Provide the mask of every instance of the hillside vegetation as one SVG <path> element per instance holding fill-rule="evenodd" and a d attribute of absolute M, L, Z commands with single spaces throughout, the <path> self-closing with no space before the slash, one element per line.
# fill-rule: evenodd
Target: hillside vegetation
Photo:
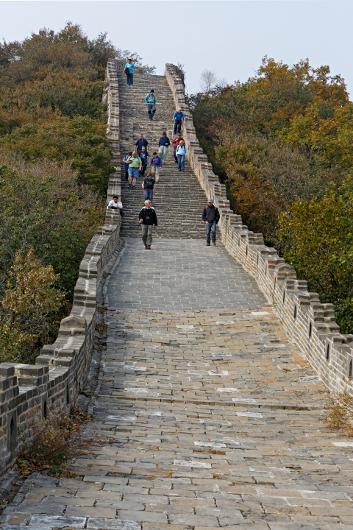
<path fill-rule="evenodd" d="M 197 133 L 203 148 L 212 161 L 215 171 L 226 185 L 231 206 L 241 216 L 251 231 L 263 233 L 267 244 L 275 246 L 295 268 L 299 278 L 308 280 L 310 289 L 319 292 L 322 301 L 334 303 L 342 332 L 353 332 L 353 185 L 351 178 L 353 163 L 353 105 L 349 100 L 344 80 L 339 76 L 331 76 L 329 67 L 311 68 L 308 59 L 292 66 L 265 57 L 255 76 L 244 83 L 218 87 L 189 97 Z"/>
<path fill-rule="evenodd" d="M 128 51 L 116 49 L 103 33 L 91 41 L 76 24 L 69 23 L 58 33 L 44 29 L 20 42 L 3 42 L 0 46 L 0 361 L 32 362 L 43 344 L 54 340 L 60 319 L 68 312 L 78 274 L 78 268 L 86 247 L 104 217 L 104 198 L 111 167 L 111 154 L 106 133 L 106 106 L 102 102 L 106 64 L 109 58 L 125 59 L 130 55 L 143 72 L 153 72 L 154 68 L 142 65 L 140 57 Z"/>

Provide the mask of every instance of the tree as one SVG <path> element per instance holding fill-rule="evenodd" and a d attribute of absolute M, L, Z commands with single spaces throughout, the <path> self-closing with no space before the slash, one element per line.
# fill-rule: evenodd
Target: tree
<path fill-rule="evenodd" d="M 95 232 L 95 228 L 102 219 L 103 211 L 102 203 L 95 193 L 86 186 L 78 185 L 75 173 L 66 162 L 59 166 L 56 162 L 46 160 L 30 164 L 21 159 L 0 152 L 0 159 L 3 163 L 0 167 L 0 299 L 5 290 L 8 279 L 8 272 L 14 261 L 17 251 L 24 255 L 32 247 L 36 257 L 40 259 L 45 266 L 52 265 L 56 274 L 60 275 L 57 281 L 58 287 L 66 292 L 69 301 L 72 296 L 73 290 L 78 274 L 78 268 L 87 244 Z"/>
<path fill-rule="evenodd" d="M 31 247 L 24 257 L 18 250 L 15 256 L 14 262 L 9 272 L 9 278 L 6 291 L 1 303 L 0 318 L 0 362 L 7 360 L 25 361 L 31 358 L 32 350 L 50 340 L 52 332 L 56 330 L 58 322 L 58 316 L 65 297 L 64 293 L 53 286 L 59 277 L 54 274 L 52 265 L 44 266 L 34 257 L 34 251 Z"/>
<path fill-rule="evenodd" d="M 216 86 L 217 82 L 217 78 L 216 74 L 212 71 L 210 70 L 204 69 L 202 73 L 201 74 L 201 87 L 203 92 L 209 92 Z"/>
<path fill-rule="evenodd" d="M 279 220 L 278 238 L 281 242 L 284 255 L 297 271 L 298 277 L 308 281 L 310 289 L 318 292 L 322 301 L 334 303 L 338 322 L 345 333 L 353 331 L 353 181 L 349 179 L 339 187 L 332 185 L 320 200 L 314 197 L 307 201 L 300 200 L 290 206 L 287 213 L 280 213 Z"/>
<path fill-rule="evenodd" d="M 111 152 L 106 132 L 106 125 L 103 120 L 98 121 L 88 117 L 76 116 L 72 118 L 56 116 L 51 120 L 39 120 L 35 123 L 31 123 L 15 129 L 10 134 L 5 136 L 0 143 L 3 149 L 21 154 L 29 161 L 35 162 L 43 158 L 60 162 L 70 161 L 73 169 L 77 171 L 80 183 L 87 184 L 102 194 L 106 193 L 107 182 L 112 169 L 110 162 Z"/>

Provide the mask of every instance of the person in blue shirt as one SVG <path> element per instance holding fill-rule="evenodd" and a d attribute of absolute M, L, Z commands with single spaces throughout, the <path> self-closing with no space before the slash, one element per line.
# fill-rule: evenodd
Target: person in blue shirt
<path fill-rule="evenodd" d="M 181 140 L 176 150 L 176 154 L 178 162 L 178 171 L 185 171 L 185 158 L 187 155 L 187 149 L 183 140 Z"/>
<path fill-rule="evenodd" d="M 128 180 L 128 174 L 129 164 L 127 162 L 128 158 L 132 156 L 132 152 L 130 152 L 123 158 L 125 173 L 125 179 Z"/>
<path fill-rule="evenodd" d="M 146 95 L 145 99 L 145 103 L 147 104 L 149 120 L 152 121 L 155 113 L 156 111 L 156 98 L 154 94 L 154 89 L 151 89 L 150 93 Z"/>
<path fill-rule="evenodd" d="M 174 114 L 173 118 L 174 124 L 174 133 L 175 135 L 177 131 L 180 135 L 181 130 L 181 126 L 183 121 L 185 122 L 186 120 L 185 116 L 182 112 L 180 107 Z"/>
<path fill-rule="evenodd" d="M 170 141 L 168 137 L 166 136 L 166 132 L 163 132 L 161 139 L 160 137 L 159 146 L 159 154 L 162 160 L 163 164 L 167 163 L 166 162 L 167 155 L 168 149 L 170 145 Z"/>
<path fill-rule="evenodd" d="M 128 59 L 126 64 L 125 65 L 125 71 L 127 78 L 127 85 L 133 86 L 134 63 L 132 63 L 132 59 Z"/>

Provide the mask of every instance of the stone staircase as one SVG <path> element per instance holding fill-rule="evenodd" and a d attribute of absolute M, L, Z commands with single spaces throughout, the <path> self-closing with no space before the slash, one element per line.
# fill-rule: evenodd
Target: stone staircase
<path fill-rule="evenodd" d="M 148 149 L 149 155 L 158 150 L 159 140 L 164 130 L 171 141 L 173 137 L 173 123 L 172 119 L 175 108 L 172 93 L 164 77 L 160 76 L 139 74 L 134 74 L 134 85 L 131 87 L 126 85 L 126 78 L 123 73 L 119 73 L 120 135 L 120 145 L 122 156 L 133 150 L 134 144 L 142 133 L 149 143 Z M 167 161 L 160 172 L 160 179 L 156 187 L 156 194 L 154 200 L 154 206 L 157 212 L 159 227 L 153 236 L 161 238 L 205 239 L 205 227 L 201 217 L 202 211 L 206 204 L 207 198 L 191 168 L 187 161 L 184 172 L 179 172 L 173 156 L 173 148 L 169 147 Z M 121 233 L 122 237 L 141 237 L 141 232 L 138 219 L 138 214 L 144 203 L 141 178 L 138 179 L 136 190 L 129 189 L 125 178 L 123 162 L 121 166 L 122 184 L 122 199 L 125 215 L 122 221 Z M 146 94 L 154 87 L 157 103 L 157 111 L 152 122 L 148 118 L 147 107 L 144 101 Z"/>

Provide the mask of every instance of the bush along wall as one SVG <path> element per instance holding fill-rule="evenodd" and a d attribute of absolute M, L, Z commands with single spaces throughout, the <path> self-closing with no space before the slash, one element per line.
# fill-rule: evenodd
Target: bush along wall
<path fill-rule="evenodd" d="M 213 173 L 212 166 L 199 143 L 190 110 L 185 100 L 184 86 L 173 65 L 166 64 L 166 76 L 174 97 L 176 108 L 181 107 L 188 120 L 183 126 L 183 133 L 188 149 L 190 163 L 208 197 L 212 197 L 220 211 L 221 216 L 219 224 L 223 241 L 228 252 L 241 263 L 254 278 L 283 323 L 290 338 L 296 342 L 317 373 L 331 391 L 339 392 L 346 391 L 353 396 L 353 335 L 340 333 L 340 328 L 336 321 L 334 308 L 331 303 L 321 303 L 318 293 L 308 291 L 307 281 L 298 279 L 294 268 L 281 257 L 276 249 L 265 245 L 263 235 L 249 230 L 243 223 L 240 215 L 233 213 L 227 195 L 226 185 L 220 183 L 218 177 Z"/>

